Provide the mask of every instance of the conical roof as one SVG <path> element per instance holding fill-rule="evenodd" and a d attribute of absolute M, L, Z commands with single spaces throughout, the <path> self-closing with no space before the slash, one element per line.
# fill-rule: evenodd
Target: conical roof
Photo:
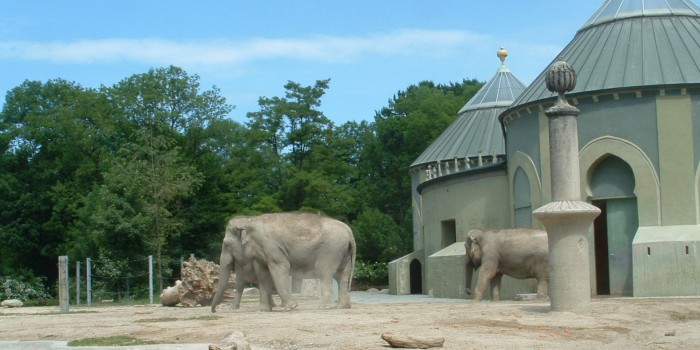
<path fill-rule="evenodd" d="M 505 154 L 505 144 L 504 137 L 498 117 L 525 89 L 525 85 L 516 78 L 504 63 L 502 63 L 495 76 L 482 87 L 460 110 L 456 119 L 413 163 L 410 167 L 458 158 L 485 156 L 495 154 L 500 155 Z M 504 62 L 507 53 L 502 48 L 498 53 Z"/>
<path fill-rule="evenodd" d="M 568 95 L 592 91 L 625 89 L 666 85 L 693 84 L 700 83 L 700 8 L 689 0 L 607 0 L 582 27 L 573 39 L 557 57 L 561 57 L 571 65 L 577 73 L 577 86 Z M 547 90 L 544 80 L 546 68 L 513 104 L 510 110 L 514 110 L 536 101 L 553 97 L 555 94 Z"/>

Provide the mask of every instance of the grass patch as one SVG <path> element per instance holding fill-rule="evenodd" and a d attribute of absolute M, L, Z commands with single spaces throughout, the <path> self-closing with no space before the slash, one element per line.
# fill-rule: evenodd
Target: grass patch
<path fill-rule="evenodd" d="M 66 345 L 74 347 L 87 346 L 125 346 L 142 345 L 146 345 L 157 344 L 157 342 L 141 340 L 139 339 L 127 336 L 114 336 L 110 337 L 105 337 L 87 338 L 71 341 Z"/>

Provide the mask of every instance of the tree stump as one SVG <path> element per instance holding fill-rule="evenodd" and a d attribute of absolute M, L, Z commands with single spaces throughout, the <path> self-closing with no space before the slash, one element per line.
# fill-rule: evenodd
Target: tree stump
<path fill-rule="evenodd" d="M 443 347 L 445 338 L 441 337 L 419 336 L 415 336 L 403 334 L 391 331 L 387 331 L 382 334 L 381 338 L 390 344 L 390 346 L 394 348 L 414 348 L 423 349 Z"/>

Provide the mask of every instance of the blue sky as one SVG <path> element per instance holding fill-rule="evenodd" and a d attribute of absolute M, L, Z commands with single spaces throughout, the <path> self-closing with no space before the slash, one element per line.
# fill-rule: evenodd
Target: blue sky
<path fill-rule="evenodd" d="M 585 21 L 602 5 L 603 0 L 492 0 L 382 1 L 378 0 L 254 1 L 103 0 L 79 1 L 57 0 L 34 1 L 0 0 L 0 92 L 3 96 L 26 79 L 44 81 L 59 77 L 92 88 L 112 85 L 134 74 L 144 73 L 150 68 L 175 65 L 199 76 L 202 89 L 218 87 L 228 102 L 236 107 L 229 117 L 240 122 L 246 122 L 246 113 L 258 111 L 258 97 L 284 96 L 283 85 L 289 80 L 310 86 L 317 80 L 331 78 L 330 87 L 322 100 L 321 111 L 337 124 L 352 120 L 373 120 L 376 111 L 387 105 L 396 92 L 424 80 L 445 84 L 473 78 L 483 81 L 491 80 L 500 64 L 495 52 L 502 46 L 510 52 L 506 64 L 521 81 L 528 85 L 555 58 Z"/>

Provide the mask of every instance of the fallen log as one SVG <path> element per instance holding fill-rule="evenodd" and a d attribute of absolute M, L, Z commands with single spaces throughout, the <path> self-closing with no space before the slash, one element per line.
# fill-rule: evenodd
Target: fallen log
<path fill-rule="evenodd" d="M 391 331 L 382 333 L 381 338 L 387 342 L 392 348 L 416 348 L 420 349 L 437 348 L 443 347 L 445 338 L 441 337 L 419 336 L 413 336 Z"/>

